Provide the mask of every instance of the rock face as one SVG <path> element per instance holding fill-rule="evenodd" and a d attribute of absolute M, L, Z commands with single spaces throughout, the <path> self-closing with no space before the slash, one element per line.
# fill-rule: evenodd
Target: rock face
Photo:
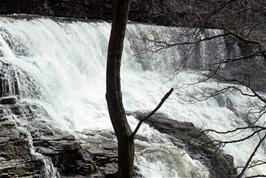
<path fill-rule="evenodd" d="M 104 134 L 100 132 L 91 132 L 86 133 L 89 137 L 81 139 L 76 138 L 71 134 L 58 128 L 35 115 L 35 109 L 39 110 L 38 106 L 29 106 L 25 103 L 19 103 L 15 105 L 0 105 L 0 146 L 0 177 L 6 176 L 13 177 L 24 177 L 28 176 L 35 177 L 49 177 L 53 174 L 59 173 L 61 177 L 88 177 L 89 174 L 93 177 L 107 175 L 115 172 L 117 168 L 116 165 L 117 160 L 116 145 L 114 142 L 114 135 L 109 134 L 110 142 L 108 138 L 108 132 L 105 132 L 105 137 L 99 136 Z M 55 173 L 48 172 L 52 170 L 47 170 L 47 160 L 50 160 L 56 171 Z"/>
<path fill-rule="evenodd" d="M 39 177 L 44 174 L 41 168 L 45 165 L 41 160 L 36 157 L 32 156 L 29 145 L 29 142 L 25 133 L 21 130 L 16 127 L 16 123 L 2 116 L 3 109 L 1 110 L 0 125 L 0 177 L 28 177 L 26 176 L 35 177 Z"/>
<path fill-rule="evenodd" d="M 116 138 L 113 132 L 103 130 L 99 131 L 85 131 L 74 135 L 57 127 L 49 116 L 41 106 L 19 101 L 19 90 L 17 86 L 15 76 L 12 72 L 12 67 L 7 64 L 2 63 L 2 70 L 0 74 L 0 79 L 1 87 L 5 89 L 0 91 L 0 177 L 51 177 L 59 173 L 61 177 L 75 178 L 96 177 L 107 177 L 113 174 L 117 171 L 117 147 Z M 180 122 L 171 119 L 165 114 L 158 113 L 145 122 L 162 133 L 168 134 L 170 139 L 174 145 L 187 151 L 192 158 L 198 160 L 210 170 L 210 178 L 228 178 L 236 174 L 233 163 L 233 158 L 229 155 L 224 154 L 221 150 L 215 151 L 218 149 L 213 145 L 208 145 L 208 147 L 200 147 L 211 140 L 207 135 L 201 134 L 201 130 L 197 129 L 192 123 Z M 134 112 L 129 114 L 134 115 L 137 119 L 141 119 L 147 113 L 143 112 Z M 136 150 L 140 151 L 145 148 L 141 145 L 136 144 Z M 136 137 L 140 140 L 146 140 L 138 136 Z M 136 177 L 142 177 L 138 175 L 136 170 Z M 4 82 L 7 77 L 9 82 Z"/>
<path fill-rule="evenodd" d="M 103 130 L 99 131 L 85 131 L 81 133 L 76 133 L 75 137 L 70 133 L 61 130 L 54 124 L 49 122 L 49 116 L 45 117 L 45 113 L 39 114 L 34 114 L 43 110 L 38 106 L 19 102 L 13 105 L 0 105 L 0 177 L 45 177 L 50 177 L 59 173 L 61 177 L 81 178 L 84 177 L 107 177 L 117 171 L 117 145 L 115 136 L 112 132 Z M 165 115 L 160 113 L 154 115 L 147 123 L 159 131 L 168 134 L 175 145 L 187 150 L 192 158 L 198 160 L 211 170 L 211 177 L 220 178 L 228 178 L 234 174 L 233 157 L 222 153 L 218 155 L 213 152 L 217 148 L 213 146 L 201 149 L 200 145 L 211 140 L 205 135 L 199 137 L 200 131 L 191 123 L 184 123 L 175 121 L 170 119 Z M 137 118 L 142 118 L 145 112 L 134 112 L 133 115 Z M 144 149 L 140 145 L 136 145 L 136 150 Z M 146 138 L 137 138 L 142 140 Z"/>

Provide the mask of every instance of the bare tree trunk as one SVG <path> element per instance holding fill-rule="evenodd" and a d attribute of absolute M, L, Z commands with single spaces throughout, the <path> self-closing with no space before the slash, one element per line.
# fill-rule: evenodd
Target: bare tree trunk
<path fill-rule="evenodd" d="M 106 77 L 107 77 L 106 84 L 106 97 L 108 108 L 109 113 L 114 130 L 117 137 L 118 143 L 118 169 L 117 178 L 131 178 L 133 175 L 134 148 L 134 139 L 131 138 L 132 131 L 128 123 L 122 101 L 121 85 L 120 80 L 120 71 L 121 61 L 123 49 L 123 45 L 127 23 L 130 4 L 131 0 L 114 0 L 114 4 L 113 19 L 111 33 L 109 41 L 108 53 L 107 64 L 107 70 Z"/>

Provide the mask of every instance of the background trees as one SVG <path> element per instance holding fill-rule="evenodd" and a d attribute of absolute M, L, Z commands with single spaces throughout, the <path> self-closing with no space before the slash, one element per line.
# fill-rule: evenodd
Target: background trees
<path fill-rule="evenodd" d="M 220 83 L 228 84 L 215 89 L 216 90 L 204 91 L 200 96 L 192 96 L 196 100 L 200 101 L 209 99 L 227 93 L 239 93 L 250 98 L 256 98 L 256 102 L 250 103 L 245 113 L 238 113 L 232 108 L 233 112 L 243 119 L 245 126 L 241 125 L 231 130 L 216 130 L 213 128 L 203 131 L 215 133 L 219 135 L 229 135 L 232 137 L 227 140 L 213 140 L 210 144 L 215 144 L 220 147 L 224 147 L 227 144 L 243 142 L 254 137 L 258 138 L 258 141 L 254 148 L 250 148 L 250 153 L 249 158 L 244 165 L 238 167 L 239 173 L 238 178 L 243 177 L 248 169 L 265 164 L 265 160 L 257 160 L 253 158 L 259 147 L 265 144 L 266 130 L 265 122 L 266 104 L 265 90 L 266 58 L 266 37 L 264 34 L 266 28 L 265 13 L 265 1 L 228 0 L 221 1 L 217 0 L 208 4 L 208 1 L 185 1 L 179 2 L 185 7 L 182 15 L 180 9 L 177 9 L 175 13 L 168 11 L 173 24 L 177 26 L 184 24 L 193 28 L 184 28 L 179 30 L 179 32 L 173 31 L 171 38 L 163 35 L 171 33 L 169 29 L 167 33 L 161 33 L 151 32 L 152 36 L 141 36 L 145 43 L 143 50 L 138 48 L 140 57 L 143 57 L 143 53 L 154 53 L 164 51 L 171 48 L 181 51 L 181 61 L 175 64 L 177 69 L 173 72 L 173 77 L 178 74 L 179 70 L 187 68 L 204 71 L 205 77 L 192 85 L 210 80 L 214 80 Z M 211 53 L 215 54 L 209 59 L 205 56 L 201 56 L 200 50 L 201 44 L 209 41 L 213 46 Z M 251 175 L 245 177 L 265 177 L 266 175 Z M 195 63 L 197 60 L 205 60 L 204 64 Z M 238 47 L 238 52 L 233 54 L 231 52 Z M 217 29 L 214 33 L 206 28 Z M 194 2 L 202 3 L 197 6 L 193 6 Z M 240 133 L 246 133 L 241 137 L 236 137 Z M 224 41 L 218 44 L 219 39 Z"/>

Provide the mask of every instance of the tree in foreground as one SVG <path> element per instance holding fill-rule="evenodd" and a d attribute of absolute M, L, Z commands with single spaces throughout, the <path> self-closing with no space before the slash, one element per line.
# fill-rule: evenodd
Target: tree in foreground
<path fill-rule="evenodd" d="M 139 129 L 142 123 L 147 119 L 153 115 L 162 105 L 170 95 L 174 91 L 172 89 L 163 97 L 161 101 L 154 110 L 141 120 L 137 126 L 134 131 L 132 131 L 128 122 L 126 116 L 122 100 L 122 94 L 121 90 L 120 73 L 121 61 L 123 49 L 123 45 L 128 17 L 131 0 L 114 0 L 113 19 L 111 33 L 109 41 L 107 61 L 106 80 L 106 97 L 108 108 L 109 115 L 117 138 L 118 144 L 118 171 L 115 177 L 122 178 L 130 178 L 133 176 L 134 156 L 134 137 Z"/>

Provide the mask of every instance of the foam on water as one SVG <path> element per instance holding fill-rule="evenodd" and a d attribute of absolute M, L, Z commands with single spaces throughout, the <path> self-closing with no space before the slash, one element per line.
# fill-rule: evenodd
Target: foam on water
<path fill-rule="evenodd" d="M 46 110 L 55 125 L 63 129 L 73 132 L 85 129 L 93 130 L 106 129 L 112 129 L 105 100 L 105 77 L 106 57 L 110 28 L 110 24 L 106 23 L 64 22 L 57 22 L 50 19 L 18 20 L 7 18 L 0 18 L 0 39 L 1 61 L 12 64 L 18 78 L 21 95 L 21 99 L 30 103 L 38 103 Z M 182 71 L 171 81 L 165 77 L 171 69 L 180 59 L 182 55 L 175 49 L 168 49 L 148 58 L 140 59 L 135 57 L 135 52 L 132 48 L 131 40 L 129 36 L 125 41 L 125 49 L 123 54 L 122 75 L 122 87 L 125 109 L 129 111 L 153 109 L 170 87 L 176 86 L 175 94 L 170 97 L 160 110 L 170 115 L 173 119 L 192 122 L 199 128 L 211 128 L 219 130 L 228 130 L 240 125 L 244 126 L 245 122 L 230 109 L 224 101 L 221 105 L 221 100 L 225 101 L 230 100 L 239 112 L 243 112 L 249 108 L 250 102 L 257 102 L 234 92 L 224 95 L 219 99 L 213 98 L 199 103 L 192 98 L 196 96 L 202 96 L 204 92 L 226 86 L 226 84 L 218 84 L 213 81 L 203 83 L 196 85 L 186 85 L 197 81 L 201 77 L 201 73 L 193 71 Z M 208 177 L 208 170 L 197 161 L 192 159 L 184 150 L 174 148 L 170 141 L 163 135 L 144 124 L 139 133 L 149 139 L 151 143 L 144 143 L 140 141 L 135 141 L 139 144 L 146 145 L 146 149 L 137 153 L 136 162 L 141 174 L 147 177 Z M 235 165 L 243 165 L 259 139 L 255 137 L 243 143 L 225 146 L 225 151 L 235 156 Z M 139 29 L 143 29 L 143 33 L 149 34 L 151 27 L 159 32 L 165 27 L 154 27 L 142 25 L 129 25 L 128 34 L 139 36 Z M 260 159 L 266 159 L 264 147 L 260 149 L 255 156 Z M 254 170 L 255 174 L 264 173 L 265 167 L 261 166 Z M 136 125 L 134 118 L 130 118 L 131 126 Z M 154 66 L 144 70 L 143 65 Z M 202 50 L 207 50 L 206 43 Z M 219 136 L 223 139 L 229 139 L 224 136 Z"/>

